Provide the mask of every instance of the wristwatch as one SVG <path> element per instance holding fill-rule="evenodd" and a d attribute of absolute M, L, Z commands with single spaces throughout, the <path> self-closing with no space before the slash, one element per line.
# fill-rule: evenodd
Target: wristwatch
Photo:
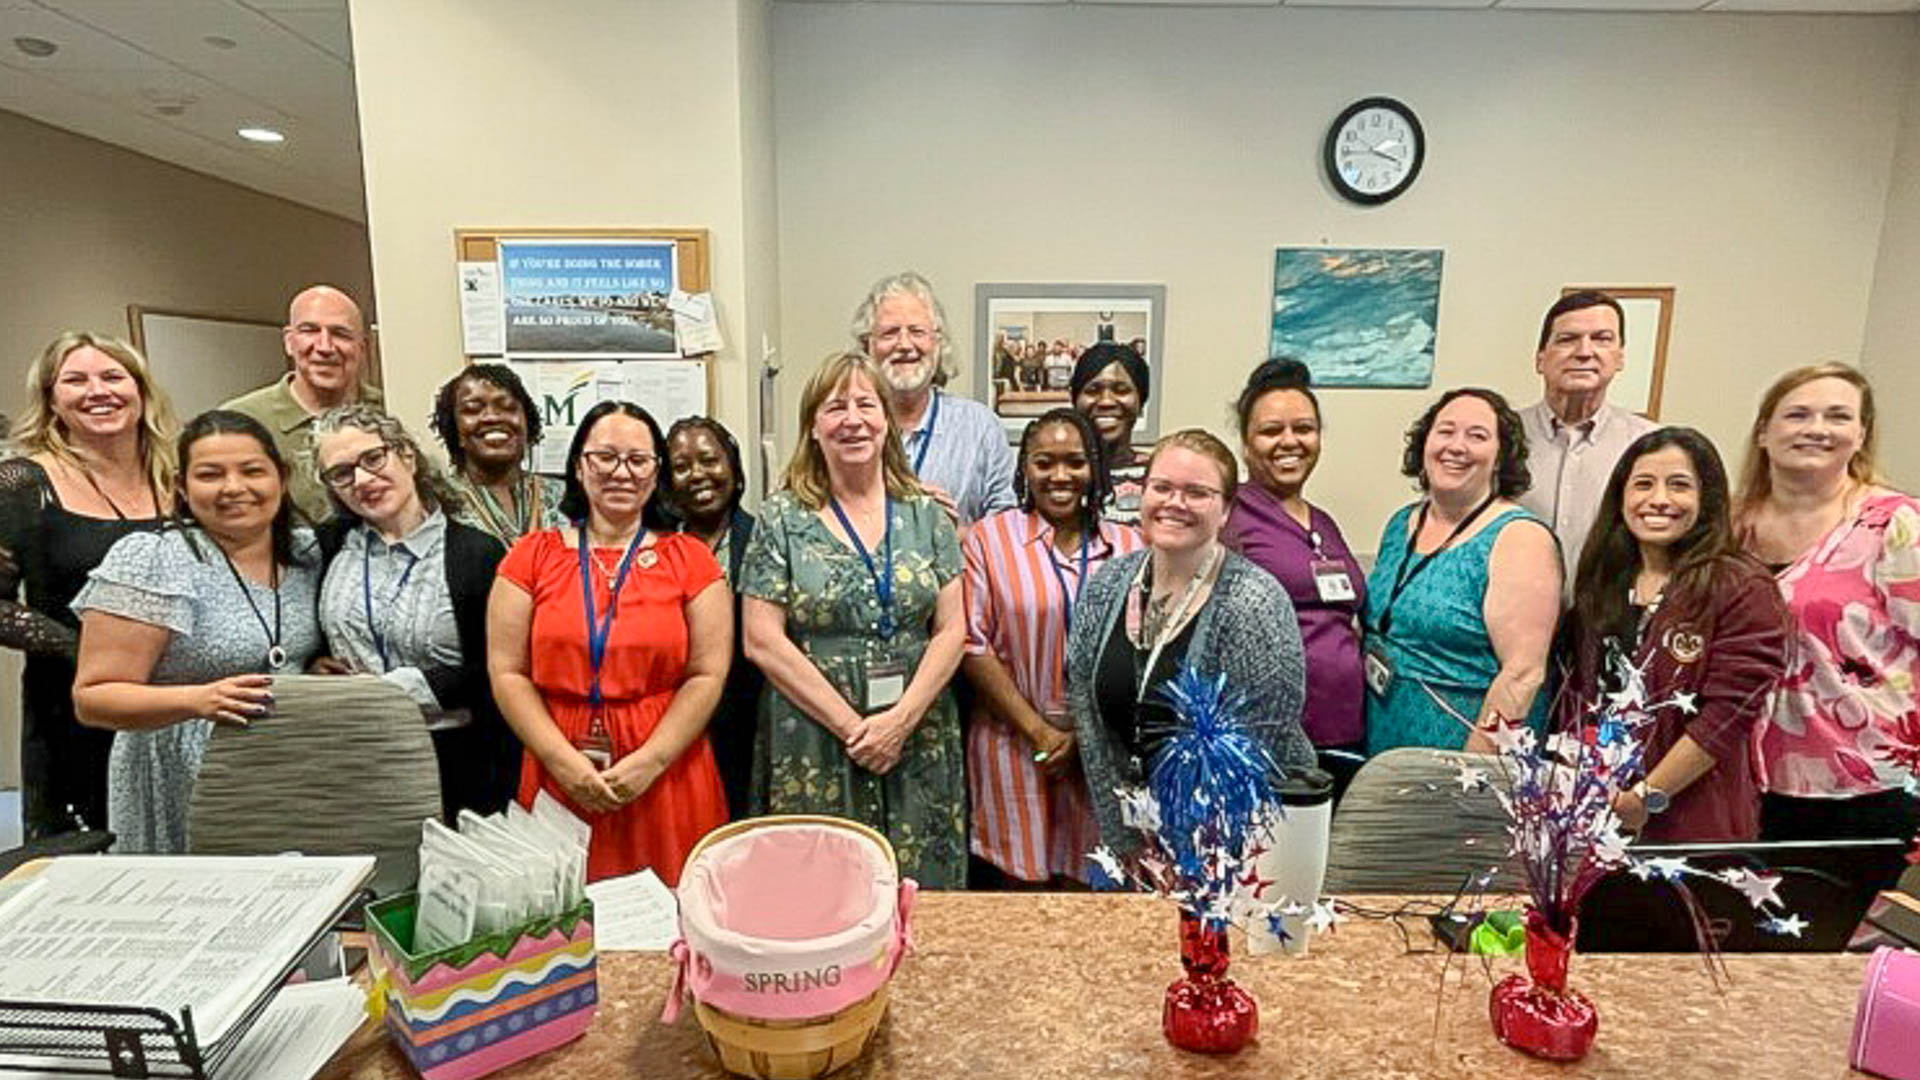
<path fill-rule="evenodd" d="M 1664 813 L 1670 806 L 1671 800 L 1669 794 L 1661 789 L 1651 786 L 1643 780 L 1632 789 L 1641 799 L 1650 816 Z"/>

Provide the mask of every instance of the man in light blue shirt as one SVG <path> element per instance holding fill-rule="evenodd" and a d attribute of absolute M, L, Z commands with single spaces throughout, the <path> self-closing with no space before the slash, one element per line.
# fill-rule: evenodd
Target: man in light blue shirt
<path fill-rule="evenodd" d="M 942 390 L 953 372 L 944 312 L 927 280 L 910 270 L 877 281 L 854 315 L 851 331 L 859 347 L 879 365 L 906 455 L 918 478 L 962 530 L 988 514 L 1017 505 L 1013 489 L 1014 456 L 999 422 L 987 405 Z"/>

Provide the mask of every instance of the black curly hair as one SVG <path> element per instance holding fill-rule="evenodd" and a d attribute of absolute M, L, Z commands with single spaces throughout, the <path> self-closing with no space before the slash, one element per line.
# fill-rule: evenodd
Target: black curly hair
<path fill-rule="evenodd" d="M 1111 497 L 1112 485 L 1100 437 L 1091 420 L 1084 414 L 1070 407 L 1055 407 L 1030 422 L 1023 431 L 1018 452 L 1013 482 L 1016 496 L 1022 509 L 1031 511 L 1034 507 L 1031 493 L 1027 486 L 1025 471 L 1033 439 L 1042 428 L 1055 424 L 1066 424 L 1079 432 L 1089 461 L 1090 475 L 1082 506 L 1082 527 L 1090 535 L 1097 533 L 1102 511 Z"/>
<path fill-rule="evenodd" d="M 1424 471 L 1424 446 L 1439 412 L 1453 401 L 1462 397 L 1474 397 L 1486 403 L 1495 413 L 1499 445 L 1493 482 L 1494 493 L 1509 500 L 1525 493 L 1531 487 L 1531 475 L 1527 464 L 1528 446 L 1521 418 L 1501 394 L 1491 389 L 1476 387 L 1462 387 L 1447 391 L 1408 428 L 1402 466 L 1403 475 L 1416 479 L 1422 492 L 1429 488 Z"/>
<path fill-rule="evenodd" d="M 468 380 L 482 381 L 507 392 L 521 405 L 525 417 L 526 445 L 529 450 L 540 441 L 543 426 L 537 405 L 519 377 L 511 368 L 499 363 L 475 363 L 468 366 L 441 386 L 436 394 L 430 421 L 433 430 L 446 449 L 450 463 L 456 471 L 463 468 L 466 455 L 461 443 L 458 427 L 457 406 L 459 387 Z"/>

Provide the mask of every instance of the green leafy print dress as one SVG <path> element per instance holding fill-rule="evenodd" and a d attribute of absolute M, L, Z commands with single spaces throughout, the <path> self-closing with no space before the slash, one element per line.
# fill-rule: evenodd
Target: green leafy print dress
<path fill-rule="evenodd" d="M 788 636 L 849 702 L 859 709 L 864 699 L 863 671 L 880 664 L 904 664 L 911 677 L 927 645 L 938 591 L 962 571 L 956 531 L 946 514 L 929 498 L 895 500 L 892 509 L 893 615 L 898 629 L 890 640 L 880 637 L 881 607 L 868 566 L 852 548 L 834 536 L 814 511 L 783 490 L 767 499 L 742 564 L 740 591 L 783 606 Z M 950 689 L 944 689 L 906 742 L 898 765 L 884 777 L 854 764 L 837 738 L 767 683 L 761 697 L 753 779 L 755 812 L 832 814 L 866 823 L 886 835 L 896 850 L 902 872 L 929 889 L 964 888 L 967 853 L 964 763 L 958 711 Z M 876 568 L 885 566 L 882 551 L 871 551 Z"/>

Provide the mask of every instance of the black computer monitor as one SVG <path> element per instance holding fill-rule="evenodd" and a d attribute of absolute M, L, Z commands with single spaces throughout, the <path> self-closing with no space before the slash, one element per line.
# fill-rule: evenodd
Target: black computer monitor
<path fill-rule="evenodd" d="M 1725 883 L 1689 878 L 1684 880 L 1705 913 L 1713 945 L 1723 952 L 1842 951 L 1877 892 L 1894 887 L 1904 867 L 1910 840 L 1884 839 L 1732 844 L 1635 844 L 1630 851 L 1639 858 L 1681 857 L 1698 870 L 1740 869 L 1780 874 L 1779 895 L 1784 911 L 1808 923 L 1798 936 L 1770 932 L 1761 926 L 1771 914 L 1757 910 L 1745 895 Z M 1644 880 L 1625 870 L 1611 873 L 1590 890 L 1582 904 L 1576 948 L 1583 952 L 1685 952 L 1699 949 L 1692 918 L 1675 886 L 1656 875 Z"/>

